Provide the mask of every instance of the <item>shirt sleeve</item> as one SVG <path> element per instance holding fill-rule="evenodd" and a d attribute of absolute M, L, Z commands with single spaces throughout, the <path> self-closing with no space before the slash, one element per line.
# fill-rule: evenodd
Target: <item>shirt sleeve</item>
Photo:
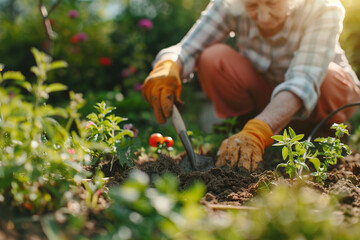
<path fill-rule="evenodd" d="M 182 40 L 178 44 L 162 50 L 157 55 L 154 62 L 156 62 L 163 54 L 172 54 L 178 56 L 182 62 L 183 68 L 182 77 L 187 78 L 194 70 L 196 59 L 204 48 L 214 43 L 226 40 L 231 30 L 230 18 L 228 9 L 221 0 L 212 0 L 203 12 L 200 17 Z"/>
<path fill-rule="evenodd" d="M 316 105 L 320 94 L 320 87 L 325 76 L 328 66 L 335 56 L 335 48 L 342 30 L 345 11 L 341 4 L 337 1 L 331 0 L 327 0 L 325 5 L 313 6 L 306 18 L 306 22 L 300 45 L 293 58 L 285 75 L 285 80 L 274 89 L 272 97 L 281 91 L 291 91 L 301 99 L 303 103 L 303 108 L 293 117 L 303 119 L 309 116 Z M 323 1 L 314 1 L 318 3 Z"/>

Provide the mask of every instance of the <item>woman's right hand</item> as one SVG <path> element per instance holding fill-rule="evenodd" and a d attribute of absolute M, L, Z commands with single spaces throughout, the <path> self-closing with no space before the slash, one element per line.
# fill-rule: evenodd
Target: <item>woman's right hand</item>
<path fill-rule="evenodd" d="M 165 123 L 166 119 L 171 116 L 172 112 L 172 107 L 174 103 L 179 104 L 184 104 L 180 99 L 182 87 L 180 76 L 180 72 L 177 63 L 171 60 L 165 60 L 157 63 L 154 68 L 146 79 L 142 87 L 142 94 L 146 101 L 150 103 L 153 108 L 155 116 L 157 121 L 161 124 Z"/>

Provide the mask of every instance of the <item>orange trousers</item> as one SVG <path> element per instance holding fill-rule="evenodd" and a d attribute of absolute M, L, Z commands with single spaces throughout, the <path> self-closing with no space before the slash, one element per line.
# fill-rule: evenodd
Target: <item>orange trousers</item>
<path fill-rule="evenodd" d="M 270 101 L 271 96 L 274 86 L 269 85 L 261 74 L 255 70 L 250 61 L 225 44 L 214 44 L 204 50 L 197 60 L 196 67 L 201 86 L 208 98 L 213 102 L 217 116 L 221 118 L 225 118 L 245 115 L 250 113 L 259 114 L 266 106 Z M 294 123 L 299 124 L 306 128 L 307 126 L 313 127 L 333 111 L 342 106 L 349 103 L 360 101 L 360 90 L 354 83 L 348 74 L 338 65 L 334 63 L 330 63 L 324 80 L 320 90 L 320 94 L 316 108 L 306 120 L 300 121 L 294 121 Z M 357 107 L 351 107 L 338 112 L 327 122 L 327 126 L 333 123 L 342 123 L 349 119 L 355 111 Z"/>

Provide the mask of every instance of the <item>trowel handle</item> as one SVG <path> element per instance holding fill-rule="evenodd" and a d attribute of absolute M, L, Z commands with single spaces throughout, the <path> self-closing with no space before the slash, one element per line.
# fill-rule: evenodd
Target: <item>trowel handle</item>
<path fill-rule="evenodd" d="M 174 105 L 173 104 L 172 115 L 172 121 L 178 135 L 180 135 L 180 133 L 184 131 L 186 134 L 187 132 L 187 131 L 183 120 L 176 106 Z"/>
<path fill-rule="evenodd" d="M 172 121 L 175 128 L 179 137 L 182 142 L 186 152 L 188 155 L 193 168 L 194 170 L 195 168 L 195 154 L 190 140 L 187 134 L 187 131 L 183 120 L 176 106 L 174 104 L 173 106 L 172 117 Z"/>

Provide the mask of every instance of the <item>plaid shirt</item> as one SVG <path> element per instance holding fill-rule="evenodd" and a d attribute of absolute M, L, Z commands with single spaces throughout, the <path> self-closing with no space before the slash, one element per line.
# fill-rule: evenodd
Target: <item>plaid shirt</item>
<path fill-rule="evenodd" d="M 160 51 L 155 61 L 164 54 L 176 54 L 181 60 L 183 64 L 183 71 L 182 76 L 186 78 L 193 72 L 196 59 L 203 49 L 212 44 L 226 41 L 231 33 L 235 33 L 236 45 L 240 53 L 252 62 L 253 66 L 266 77 L 269 83 L 275 86 L 272 96 L 284 90 L 292 92 L 302 99 L 304 107 L 296 116 L 303 118 L 307 117 L 315 107 L 318 99 L 320 86 L 325 75 L 329 64 L 332 61 L 340 65 L 352 78 L 357 83 L 359 81 L 348 62 L 338 41 L 342 28 L 345 11 L 339 0 L 302 0 L 296 8 L 289 15 L 282 30 L 272 37 L 264 38 L 259 32 L 255 23 L 249 19 L 244 10 L 240 10 L 237 14 L 232 13 L 233 9 L 225 4 L 223 0 L 212 0 L 199 19 L 179 44 Z"/>

